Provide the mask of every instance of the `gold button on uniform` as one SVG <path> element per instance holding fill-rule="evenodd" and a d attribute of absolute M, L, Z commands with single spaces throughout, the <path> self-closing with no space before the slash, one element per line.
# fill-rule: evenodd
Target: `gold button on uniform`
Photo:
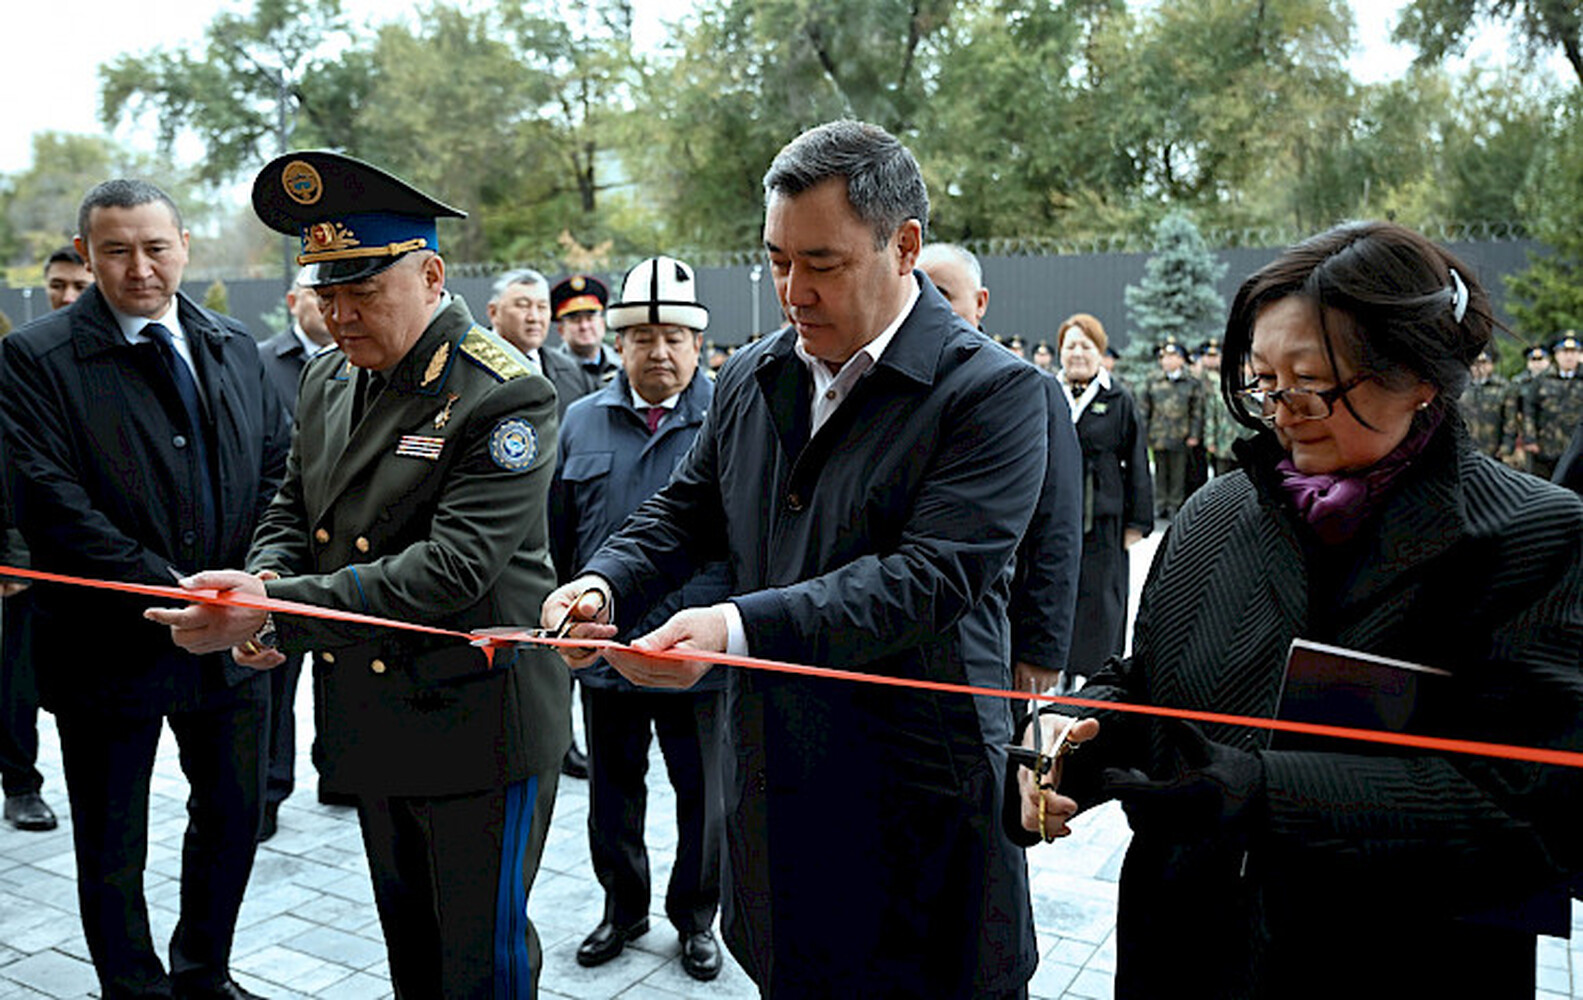
<path fill-rule="evenodd" d="M 334 654 L 328 651 L 324 651 L 318 654 L 318 659 L 322 662 L 328 664 L 332 664 L 335 662 L 335 658 Z"/>
<path fill-rule="evenodd" d="M 386 664 L 381 659 L 375 659 L 370 662 L 369 666 L 371 671 L 377 674 L 383 674 L 386 670 Z"/>
<path fill-rule="evenodd" d="M 316 541 L 322 544 L 328 543 L 330 539 L 330 535 L 327 529 L 321 527 L 315 531 L 314 537 Z"/>
<path fill-rule="evenodd" d="M 354 544 L 357 550 L 362 553 L 367 553 L 370 549 L 370 542 L 366 537 L 360 536 L 355 539 Z"/>

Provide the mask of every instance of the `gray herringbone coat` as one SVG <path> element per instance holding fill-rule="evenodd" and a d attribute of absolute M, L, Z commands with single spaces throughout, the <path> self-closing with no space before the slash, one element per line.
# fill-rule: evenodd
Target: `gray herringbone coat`
<path fill-rule="evenodd" d="M 1179 829 L 1138 828 L 1121 877 L 1117 993 L 1120 997 L 1369 995 L 1533 995 L 1534 933 L 1566 934 L 1565 880 L 1580 867 L 1576 820 L 1583 772 L 1472 756 L 1429 754 L 1337 741 L 1318 747 L 1272 750 L 1265 731 L 1207 725 L 1208 738 L 1263 753 L 1268 794 L 1246 837 L 1191 839 Z M 1216 478 L 1186 505 L 1163 543 L 1142 597 L 1132 658 L 1097 676 L 1082 695 L 1268 717 L 1276 713 L 1288 643 L 1299 636 L 1436 666 L 1454 673 L 1428 724 L 1440 735 L 1583 750 L 1583 504 L 1578 497 L 1474 452 L 1452 413 L 1374 520 L 1345 546 L 1321 546 L 1285 501 L 1272 470 L 1282 453 L 1267 433 L 1238 449 L 1249 471 Z M 1137 716 L 1106 716 L 1100 742 L 1070 760 L 1066 787 L 1088 805 L 1100 796 L 1102 767 L 1138 767 L 1156 778 L 1167 770 L 1158 726 Z"/>

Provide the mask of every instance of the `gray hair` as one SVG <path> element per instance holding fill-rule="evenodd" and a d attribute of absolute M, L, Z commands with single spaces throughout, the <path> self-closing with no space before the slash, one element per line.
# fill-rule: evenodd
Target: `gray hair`
<path fill-rule="evenodd" d="M 966 267 L 973 282 L 975 292 L 983 288 L 983 273 L 981 264 L 975 254 L 958 244 L 945 242 L 934 242 L 926 245 L 921 249 L 918 262 L 920 267 L 925 266 L 929 261 L 945 257 L 953 257 Z"/>
<path fill-rule="evenodd" d="M 530 268 L 522 268 L 504 272 L 497 278 L 492 287 L 492 292 L 489 303 L 497 303 L 509 287 L 516 285 L 523 285 L 533 287 L 542 287 L 548 292 L 550 283 L 541 272 Z"/>
<path fill-rule="evenodd" d="M 112 179 L 98 184 L 86 194 L 80 206 L 77 221 L 77 233 L 88 243 L 90 217 L 93 209 L 101 207 L 110 208 L 132 208 L 155 202 L 161 202 L 169 208 L 178 231 L 184 230 L 180 211 L 172 199 L 160 188 L 146 181 L 130 179 Z"/>
<path fill-rule="evenodd" d="M 876 247 L 882 247 L 905 221 L 915 218 L 926 232 L 929 215 L 929 197 L 916 159 L 900 141 L 879 126 L 851 120 L 838 120 L 810 129 L 780 149 L 763 178 L 766 204 L 773 195 L 796 196 L 832 178 L 846 179 L 848 200 L 858 217 L 873 228 Z"/>

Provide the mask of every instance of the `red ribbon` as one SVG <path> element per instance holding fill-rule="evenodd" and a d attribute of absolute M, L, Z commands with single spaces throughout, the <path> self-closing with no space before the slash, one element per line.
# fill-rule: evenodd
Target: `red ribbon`
<path fill-rule="evenodd" d="M 1521 746 L 1228 714 L 1210 711 L 1108 701 L 979 687 L 947 682 L 903 678 L 745 656 L 686 649 L 646 650 L 610 640 L 549 638 L 533 630 L 489 629 L 474 634 L 235 591 L 189 590 L 174 586 L 101 581 L 0 565 L 0 576 L 87 587 L 180 601 L 238 607 L 452 637 L 478 645 L 491 657 L 496 648 L 522 643 L 554 647 L 610 650 L 676 662 L 697 661 L 768 671 L 921 690 L 1045 702 L 1074 707 L 1171 718 L 1374 743 L 1418 749 L 1572 767 L 1583 767 L 1583 752 Z"/>

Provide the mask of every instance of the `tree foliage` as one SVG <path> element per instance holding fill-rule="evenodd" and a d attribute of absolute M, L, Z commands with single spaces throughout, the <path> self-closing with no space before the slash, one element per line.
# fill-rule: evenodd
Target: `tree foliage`
<path fill-rule="evenodd" d="M 1528 183 L 1518 199 L 1531 217 L 1534 235 L 1553 251 L 1531 255 L 1530 267 L 1507 278 L 1507 288 L 1515 300 L 1508 305 L 1521 337 L 1531 342 L 1542 342 L 1564 329 L 1583 329 L 1583 94 L 1575 93 L 1558 108 L 1557 126 L 1535 158 Z"/>
<path fill-rule="evenodd" d="M 207 26 L 202 53 L 164 50 L 123 55 L 101 69 L 101 118 L 108 127 L 147 111 L 157 119 L 161 151 L 169 154 L 179 136 L 189 131 L 200 140 L 205 151 L 200 176 L 211 184 L 226 181 L 280 151 L 290 140 L 307 146 L 344 138 L 355 118 L 349 113 L 366 93 L 369 80 L 357 71 L 367 66 L 357 56 L 342 64 L 334 51 L 350 44 L 339 0 L 256 0 L 250 14 L 222 12 Z"/>
<path fill-rule="evenodd" d="M 1404 9 L 1394 33 L 1395 40 L 1416 46 L 1420 63 L 1434 64 L 1451 55 L 1460 55 L 1485 21 L 1502 22 L 1515 28 L 1531 57 L 1559 49 L 1573 70 L 1579 82 L 1583 82 L 1583 11 L 1575 0 L 1412 0 Z"/>
<path fill-rule="evenodd" d="M 1422 65 L 1402 80 L 1370 86 L 1347 74 L 1353 29 L 1348 0 L 1199 0 L 1190 4 L 1091 0 L 697 0 L 658 43 L 634 41 L 631 0 L 430 0 L 412 17 L 358 30 L 337 0 L 254 0 L 213 18 L 198 49 L 123 55 L 100 70 L 105 125 L 154 120 L 165 160 L 184 137 L 203 148 L 196 170 L 211 190 L 246 179 L 282 146 L 334 148 L 376 163 L 470 213 L 441 232 L 452 259 L 559 263 L 661 252 L 753 249 L 760 239 L 763 172 L 779 147 L 805 128 L 840 116 L 873 120 L 899 135 L 919 157 L 934 201 L 933 235 L 954 240 L 1013 238 L 1077 243 L 1150 230 L 1173 210 L 1187 211 L 1205 231 L 1317 230 L 1349 217 L 1390 217 L 1420 227 L 1444 220 L 1518 221 L 1573 212 L 1546 233 L 1583 230 L 1583 193 L 1565 183 L 1566 157 L 1552 151 L 1561 125 L 1555 84 L 1515 72 L 1449 74 L 1437 65 L 1483 23 L 1511 22 L 1535 52 L 1576 51 L 1576 0 L 1411 0 L 1397 34 L 1418 46 Z M 12 262 L 59 238 L 63 212 L 92 180 L 127 170 L 125 153 L 106 140 L 48 137 L 47 167 L 0 181 L 0 253 Z M 210 260 L 273 263 L 280 249 L 242 210 Z"/>

